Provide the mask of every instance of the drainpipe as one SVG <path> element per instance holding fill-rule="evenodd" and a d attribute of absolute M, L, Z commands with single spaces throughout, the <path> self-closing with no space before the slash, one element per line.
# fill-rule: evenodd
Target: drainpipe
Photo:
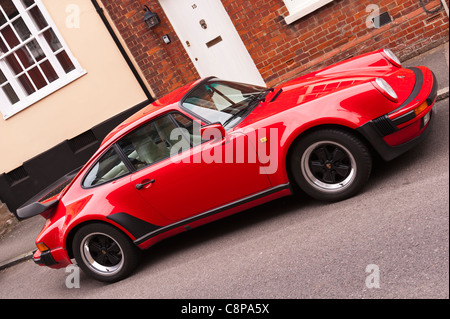
<path fill-rule="evenodd" d="M 449 17 L 449 9 L 447 5 L 445 0 L 441 0 L 443 6 L 445 10 L 448 17 Z"/>
<path fill-rule="evenodd" d="M 97 0 L 91 0 L 91 1 L 100 17 L 110 34 L 121 53 L 136 79 L 146 96 L 149 102 L 150 103 L 155 101 L 145 84 L 131 60 L 119 39 L 115 33 L 111 25 L 103 11 L 103 8 L 98 4 Z"/>

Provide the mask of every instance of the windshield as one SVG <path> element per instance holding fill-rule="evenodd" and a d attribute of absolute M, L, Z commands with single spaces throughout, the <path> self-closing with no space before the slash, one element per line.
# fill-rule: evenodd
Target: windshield
<path fill-rule="evenodd" d="M 264 98 L 268 91 L 267 89 L 262 87 L 231 82 L 213 80 L 205 83 L 201 84 L 190 93 L 183 101 L 182 106 L 190 111 L 199 118 L 205 120 L 209 123 L 216 123 L 220 122 L 223 126 L 227 126 L 231 127 L 237 124 L 242 118 L 246 116 L 253 106 L 257 106 L 258 102 Z"/>

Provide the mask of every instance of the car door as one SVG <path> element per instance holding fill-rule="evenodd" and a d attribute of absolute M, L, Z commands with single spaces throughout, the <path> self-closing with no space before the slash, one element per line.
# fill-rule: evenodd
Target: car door
<path fill-rule="evenodd" d="M 166 218 L 173 221 L 179 221 L 234 202 L 248 196 L 270 188 L 270 183 L 267 175 L 261 173 L 255 150 L 245 134 L 230 134 L 224 139 L 214 139 L 203 143 L 199 137 L 199 124 L 181 113 L 173 112 L 148 122 L 121 140 L 118 144 L 131 162 L 137 171 L 131 175 L 131 184 L 143 199 L 153 208 Z M 235 162 L 236 156 L 229 156 L 237 146 L 240 152 L 246 152 L 248 160 L 239 159 Z"/>

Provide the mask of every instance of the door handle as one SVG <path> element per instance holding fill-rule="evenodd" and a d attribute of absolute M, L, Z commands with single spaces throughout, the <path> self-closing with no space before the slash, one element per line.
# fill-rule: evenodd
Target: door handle
<path fill-rule="evenodd" d="M 138 190 L 142 190 L 145 186 L 155 183 L 155 182 L 154 178 L 153 180 L 151 180 L 147 182 L 139 184 L 136 185 L 136 189 Z"/>

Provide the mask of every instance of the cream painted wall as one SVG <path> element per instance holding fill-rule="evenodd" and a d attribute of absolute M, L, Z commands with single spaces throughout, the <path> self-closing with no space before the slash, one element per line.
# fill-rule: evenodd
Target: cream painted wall
<path fill-rule="evenodd" d="M 0 119 L 0 173 L 6 173 L 22 165 L 24 161 L 30 159 L 67 139 L 71 139 L 109 118 L 147 99 L 100 18 L 90 0 L 42 0 L 67 45 L 81 66 L 87 73 L 75 81 L 10 118 L 6 120 Z M 66 26 L 66 20 L 70 13 L 66 13 L 66 7 L 77 4 L 80 9 L 80 28 L 70 28 Z"/>

